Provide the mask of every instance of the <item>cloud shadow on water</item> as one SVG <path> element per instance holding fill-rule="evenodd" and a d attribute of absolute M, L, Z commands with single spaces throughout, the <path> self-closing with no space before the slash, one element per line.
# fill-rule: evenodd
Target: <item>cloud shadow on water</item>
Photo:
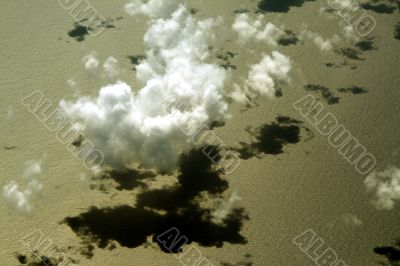
<path fill-rule="evenodd" d="M 142 55 L 129 55 L 125 57 L 128 58 L 133 66 L 132 70 L 136 70 L 136 66 L 140 64 L 141 62 L 142 61 L 146 59 L 146 56 Z"/>
<path fill-rule="evenodd" d="M 143 191 L 138 194 L 135 206 L 125 205 L 102 208 L 92 206 L 86 211 L 77 216 L 65 218 L 62 223 L 66 224 L 80 237 L 89 243 L 94 243 L 100 248 L 104 249 L 116 242 L 125 247 L 134 248 L 147 244 L 148 237 L 152 237 L 152 241 L 158 244 L 161 250 L 167 253 L 176 253 L 181 251 L 179 244 L 172 250 L 166 250 L 163 245 L 157 242 L 157 236 L 175 226 L 182 235 L 186 236 L 190 242 L 195 242 L 202 246 L 209 246 L 222 247 L 224 243 L 239 244 L 246 244 L 247 240 L 239 233 L 245 220 L 250 219 L 243 208 L 234 208 L 231 213 L 224 218 L 222 223 L 215 223 L 212 218 L 212 209 L 199 206 L 204 199 L 222 199 L 222 193 L 229 188 L 228 182 L 220 177 L 222 170 L 216 170 L 210 159 L 204 155 L 202 148 L 192 150 L 192 151 L 181 157 L 178 184 L 172 187 L 161 189 Z M 213 147 L 214 151 L 218 154 L 218 147 Z"/>
<path fill-rule="evenodd" d="M 366 89 L 361 87 L 355 86 L 350 86 L 352 87 L 344 88 L 337 88 L 338 92 L 343 93 L 362 94 L 366 93 L 369 91 Z"/>
<path fill-rule="evenodd" d="M 395 27 L 394 36 L 396 39 L 400 40 L 400 22 L 398 22 Z"/>
<path fill-rule="evenodd" d="M 390 246 L 383 246 L 374 248 L 374 252 L 377 254 L 385 257 L 389 263 L 380 263 L 383 265 L 396 265 L 396 266 L 400 265 L 400 240 L 397 240 L 394 245 Z"/>
<path fill-rule="evenodd" d="M 145 181 L 151 180 L 156 178 L 156 174 L 150 171 L 140 171 L 132 169 L 128 169 L 121 172 L 116 171 L 112 171 L 108 172 L 103 176 L 102 175 L 101 180 L 110 179 L 114 180 L 117 184 L 116 189 L 120 191 L 125 190 L 132 190 L 136 188 L 147 188 L 148 186 Z"/>
<path fill-rule="evenodd" d="M 258 7 L 259 11 L 264 12 L 276 12 L 285 13 L 289 11 L 291 7 L 301 7 L 305 2 L 310 1 L 316 1 L 314 0 L 263 0 L 259 2 Z"/>
<path fill-rule="evenodd" d="M 80 23 L 76 22 L 75 24 L 74 22 L 74 27 L 72 30 L 68 31 L 68 35 L 72 38 L 74 38 L 76 41 L 81 42 L 85 40 L 86 35 L 90 35 L 89 34 L 88 30 L 91 30 L 86 27 L 81 25 Z"/>
<path fill-rule="evenodd" d="M 90 35 L 89 31 L 94 31 L 94 28 L 87 26 L 91 24 L 87 24 L 89 20 L 85 18 L 73 24 L 74 28 L 68 32 L 69 37 L 74 38 L 76 41 L 81 42 L 85 40 L 86 36 L 86 35 Z M 109 18 L 104 21 L 101 21 L 100 25 L 97 27 L 101 27 L 105 29 L 114 29 L 118 28 L 113 24 L 116 21 L 122 20 L 123 19 L 122 15 L 121 17 L 113 18 Z"/>
<path fill-rule="evenodd" d="M 239 153 L 241 158 L 244 159 L 248 159 L 263 154 L 277 155 L 283 153 L 284 146 L 288 144 L 295 144 L 299 142 L 301 138 L 301 129 L 303 128 L 308 135 L 307 140 L 312 138 L 312 132 L 307 128 L 301 125 L 303 122 L 284 116 L 278 116 L 275 122 L 263 125 L 255 132 L 249 131 L 254 136 L 254 140 L 250 143 L 241 142 L 241 148 L 232 148 Z"/>
<path fill-rule="evenodd" d="M 330 105 L 336 104 L 339 103 L 340 98 L 334 95 L 329 88 L 324 86 L 312 84 L 310 84 L 305 86 L 305 90 L 308 91 L 315 92 L 319 92 L 324 100 Z"/>
<path fill-rule="evenodd" d="M 294 32 L 289 30 L 285 30 L 285 36 L 284 36 L 278 40 L 278 44 L 283 46 L 296 45 L 300 42 L 299 38 L 296 36 Z"/>
<path fill-rule="evenodd" d="M 381 3 L 373 3 L 375 4 L 369 3 L 362 3 L 361 6 L 363 9 L 372 11 L 377 13 L 384 14 L 391 14 L 396 10 L 396 6 L 393 6 Z"/>

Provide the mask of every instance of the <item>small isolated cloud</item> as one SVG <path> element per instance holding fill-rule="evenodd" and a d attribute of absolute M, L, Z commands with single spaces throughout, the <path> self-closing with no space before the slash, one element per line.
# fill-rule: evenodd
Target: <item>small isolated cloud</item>
<path fill-rule="evenodd" d="M 276 51 L 273 51 L 271 56 L 268 55 L 263 58 L 259 64 L 252 65 L 249 73 L 247 83 L 252 91 L 263 96 L 274 96 L 276 87 L 276 81 L 281 82 L 289 82 L 289 73 L 291 69 L 291 64 L 290 59 L 286 56 Z"/>
<path fill-rule="evenodd" d="M 34 210 L 34 200 L 40 196 L 43 188 L 43 184 L 38 179 L 42 173 L 42 169 L 43 159 L 39 161 L 34 161 L 34 160 L 26 162 L 26 167 L 22 175 L 25 184 L 26 182 L 25 188 L 21 188 L 14 180 L 3 186 L 2 194 L 3 198 L 8 206 L 16 212 L 20 214 L 27 215 L 31 215 Z"/>
<path fill-rule="evenodd" d="M 237 15 L 234 22 L 232 26 L 233 30 L 237 32 L 239 36 L 239 41 L 244 44 L 254 39 L 254 40 L 267 43 L 267 44 L 272 46 L 276 46 L 280 38 L 285 35 L 285 31 L 284 31 L 273 24 L 269 22 L 264 25 L 263 20 L 263 15 L 258 16 L 256 19 L 251 18 L 248 13 L 242 13 Z"/>
<path fill-rule="evenodd" d="M 342 216 L 342 219 L 345 224 L 349 226 L 361 226 L 363 222 L 357 216 L 353 214 L 347 213 Z"/>
<path fill-rule="evenodd" d="M 108 57 L 105 61 L 103 65 L 103 69 L 104 73 L 109 80 L 114 81 L 116 80 L 119 74 L 118 61 L 118 60 L 113 57 Z"/>
<path fill-rule="evenodd" d="M 228 215 L 230 215 L 239 201 L 241 201 L 241 197 L 239 196 L 238 191 L 237 192 L 236 190 L 231 193 L 230 197 L 226 200 L 221 200 L 221 202 L 220 202 L 212 213 L 212 221 L 217 224 L 223 224 L 226 219 Z"/>
<path fill-rule="evenodd" d="M 251 66 L 246 81 L 242 90 L 238 85 L 234 85 L 234 89 L 230 96 L 233 100 L 243 104 L 250 104 L 250 102 L 260 96 L 275 97 L 277 90 L 277 85 L 279 82 L 286 83 L 290 81 L 289 74 L 292 67 L 291 64 L 290 59 L 286 56 L 274 50 L 271 55 L 264 56 L 260 63 Z"/>
<path fill-rule="evenodd" d="M 351 25 L 347 25 L 343 27 L 343 31 L 342 34 L 346 42 L 352 44 L 357 43 L 361 41 L 361 39 L 357 33 L 355 32 L 354 28 L 355 27 Z"/>
<path fill-rule="evenodd" d="M 178 7 L 179 5 L 183 3 L 182 0 L 167 0 L 169 1 L 151 0 L 146 1 L 144 0 L 134 0 L 129 3 L 125 5 L 124 10 L 130 15 L 137 15 L 139 14 L 157 18 L 165 18 L 172 14 Z"/>
<path fill-rule="evenodd" d="M 11 120 L 14 116 L 15 112 L 15 107 L 11 105 L 10 104 L 7 108 L 7 113 L 6 118 L 7 120 Z"/>
<path fill-rule="evenodd" d="M 99 60 L 97 58 L 97 54 L 93 52 L 91 52 L 91 53 L 85 56 L 82 60 L 82 62 L 84 65 L 85 70 L 89 72 L 92 76 L 96 75 L 100 63 Z"/>
<path fill-rule="evenodd" d="M 380 172 L 375 171 L 368 175 L 364 182 L 368 192 L 373 193 L 373 203 L 376 208 L 380 210 L 388 210 L 393 209 L 395 205 L 395 201 L 400 199 L 400 169 L 395 167 L 392 167 Z"/>

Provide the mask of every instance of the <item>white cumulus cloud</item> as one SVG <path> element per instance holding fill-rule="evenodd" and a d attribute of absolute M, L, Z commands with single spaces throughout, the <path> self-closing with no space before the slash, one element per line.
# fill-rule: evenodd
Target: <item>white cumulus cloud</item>
<path fill-rule="evenodd" d="M 375 171 L 368 175 L 365 180 L 364 183 L 368 191 L 373 194 L 373 203 L 377 209 L 384 210 L 388 210 L 393 209 L 395 205 L 395 201 L 400 200 L 400 169 L 395 167 L 392 167 L 380 172 Z"/>
<path fill-rule="evenodd" d="M 265 26 L 262 19 L 263 15 L 258 16 L 256 19 L 251 18 L 247 13 L 243 13 L 237 15 L 233 24 L 232 29 L 237 32 L 239 37 L 239 41 L 244 44 L 254 39 L 254 40 L 258 41 L 262 41 L 272 46 L 276 46 L 279 39 L 285 35 L 284 31 L 273 24 L 268 22 Z"/>
<path fill-rule="evenodd" d="M 103 64 L 103 69 L 106 76 L 109 80 L 114 81 L 117 79 L 119 74 L 118 61 L 116 58 L 112 57 L 108 57 Z"/>
<path fill-rule="evenodd" d="M 152 17 L 159 18 L 165 18 L 172 14 L 178 7 L 184 1 L 180 0 L 170 0 L 166 1 L 154 0 L 134 0 L 127 4 L 126 4 L 124 8 L 127 13 L 131 15 L 136 15 L 140 14 Z"/>
<path fill-rule="evenodd" d="M 97 54 L 93 52 L 91 52 L 82 59 L 82 62 L 84 65 L 85 70 L 89 72 L 92 75 L 96 75 L 97 71 L 98 68 L 100 63 L 98 59 L 97 58 Z"/>
<path fill-rule="evenodd" d="M 116 168 L 128 167 L 138 164 L 147 167 L 154 167 L 160 170 L 172 170 L 176 165 L 180 152 L 187 150 L 192 146 L 190 139 L 180 128 L 185 126 L 188 121 L 196 125 L 208 125 L 214 122 L 223 122 L 229 117 L 227 104 L 223 96 L 226 77 L 226 71 L 218 65 L 206 63 L 209 53 L 209 46 L 213 44 L 215 37 L 213 30 L 216 21 L 212 19 L 196 20 L 182 4 L 168 18 L 152 18 L 150 26 L 144 37 L 144 41 L 146 48 L 146 58 L 137 67 L 136 78 L 142 83 L 142 87 L 135 90 L 122 81 L 102 87 L 97 98 L 83 97 L 74 102 L 68 101 L 61 101 L 60 106 L 71 120 L 75 122 L 82 130 L 84 135 L 89 139 L 104 153 L 106 165 Z M 164 6 L 168 1 L 149 1 L 141 6 L 139 1 L 135 1 L 134 7 L 144 11 L 149 5 L 155 5 L 157 13 L 151 12 L 150 17 L 158 13 L 158 3 L 163 10 L 175 7 L 176 2 L 171 2 L 171 7 Z M 161 103 L 173 97 L 180 105 L 188 106 L 184 110 L 177 107 L 173 107 L 166 110 Z"/>
<path fill-rule="evenodd" d="M 245 83 L 241 89 L 236 83 L 233 91 L 231 94 L 232 99 L 242 104 L 250 104 L 250 101 L 261 96 L 273 98 L 276 94 L 277 84 L 280 82 L 286 83 L 290 81 L 289 73 L 290 73 L 292 67 L 290 59 L 286 56 L 279 52 L 273 51 L 271 55 L 265 55 L 259 63 L 251 66 Z"/>
<path fill-rule="evenodd" d="M 35 162 L 34 160 L 26 162 L 26 167 L 22 175 L 24 183 L 27 184 L 22 188 L 14 181 L 12 181 L 7 184 L 3 186 L 2 195 L 5 202 L 8 206 L 16 212 L 20 214 L 27 215 L 31 215 L 34 210 L 34 203 L 35 199 L 41 195 L 43 189 L 43 185 L 38 179 L 42 173 L 42 167 L 43 159 Z"/>

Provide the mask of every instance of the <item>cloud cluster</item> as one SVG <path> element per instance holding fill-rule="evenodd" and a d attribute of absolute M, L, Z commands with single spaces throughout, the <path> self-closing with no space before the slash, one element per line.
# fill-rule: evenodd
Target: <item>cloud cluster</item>
<path fill-rule="evenodd" d="M 341 38 L 337 35 L 332 36 L 334 37 L 328 38 L 324 38 L 319 34 L 310 30 L 306 29 L 305 29 L 301 31 L 300 36 L 299 36 L 301 40 L 311 40 L 322 52 L 326 51 L 330 51 L 334 48 L 335 44 L 339 42 Z"/>
<path fill-rule="evenodd" d="M 119 74 L 118 60 L 112 56 L 107 58 L 104 62 L 102 66 L 103 75 L 107 80 L 111 82 L 115 82 L 118 78 Z M 82 62 L 86 71 L 93 77 L 95 77 L 99 74 L 100 60 L 96 57 L 98 57 L 97 53 L 96 53 L 92 51 L 92 52 L 83 57 Z M 76 84 L 71 84 L 71 87 L 73 87 L 72 85 L 76 86 Z"/>
<path fill-rule="evenodd" d="M 307 27 L 301 31 L 299 37 L 303 42 L 308 40 L 313 42 L 315 46 L 317 46 L 322 52 L 331 51 L 335 49 L 341 45 L 354 45 L 362 40 L 361 39 L 356 32 L 353 25 L 349 25 L 345 22 L 341 22 L 342 28 L 341 32 L 330 37 L 325 38 L 318 33 L 310 30 Z"/>
<path fill-rule="evenodd" d="M 375 171 L 368 175 L 365 180 L 364 183 L 366 187 L 369 192 L 374 194 L 373 203 L 377 209 L 384 210 L 389 210 L 394 208 L 395 201 L 400 199 L 400 169 L 395 167 L 391 167 L 380 172 Z"/>
<path fill-rule="evenodd" d="M 237 15 L 233 24 L 232 29 L 238 33 L 239 37 L 239 41 L 244 44 L 252 40 L 260 41 L 267 43 L 268 45 L 275 46 L 277 45 L 279 39 L 285 35 L 284 31 L 273 24 L 269 22 L 264 25 L 263 20 L 263 15 L 259 15 L 256 19 L 251 18 L 247 13 L 242 13 Z"/>
<path fill-rule="evenodd" d="M 127 5 L 131 14 L 145 14 L 152 17 L 150 26 L 144 37 L 146 49 L 146 57 L 136 68 L 136 78 L 143 86 L 134 92 L 130 86 L 121 81 L 102 87 L 97 98 L 83 97 L 74 102 L 61 101 L 60 106 L 71 120 L 81 129 L 83 134 L 95 144 L 105 155 L 105 163 L 115 169 L 130 167 L 136 163 L 146 167 L 153 167 L 159 170 L 168 171 L 175 168 L 180 152 L 187 151 L 192 145 L 189 137 L 181 129 L 189 121 L 194 125 L 209 125 L 215 122 L 223 122 L 229 117 L 227 104 L 222 96 L 227 73 L 218 65 L 206 63 L 209 53 L 209 47 L 215 40 L 213 28 L 217 22 L 213 19 L 197 20 L 192 16 L 185 6 L 181 5 L 169 15 L 170 11 L 174 9 L 179 1 L 150 1 L 146 3 L 135 1 Z M 172 96 L 179 104 L 167 110 L 161 104 Z M 111 60 L 104 67 L 110 70 L 113 64 Z M 183 105 L 189 108 L 178 108 Z"/>
<path fill-rule="evenodd" d="M 292 67 L 290 59 L 286 56 L 274 50 L 271 55 L 267 55 L 263 57 L 260 63 L 252 65 L 249 72 L 243 88 L 241 88 L 237 85 L 234 86 L 234 90 L 231 94 L 232 99 L 242 104 L 250 104 L 251 100 L 261 96 L 271 97 L 275 97 L 277 88 L 277 82 L 290 82 L 289 73 Z"/>
<path fill-rule="evenodd" d="M 2 195 L 7 205 L 11 208 L 16 212 L 20 214 L 27 215 L 31 215 L 34 210 L 34 202 L 36 198 L 40 196 L 43 188 L 43 184 L 38 179 L 42 173 L 42 168 L 43 160 L 37 161 L 34 160 L 26 162 L 26 167 L 22 176 L 26 184 L 25 188 L 20 188 L 18 184 L 14 181 L 12 181 L 4 186 L 3 185 Z"/>

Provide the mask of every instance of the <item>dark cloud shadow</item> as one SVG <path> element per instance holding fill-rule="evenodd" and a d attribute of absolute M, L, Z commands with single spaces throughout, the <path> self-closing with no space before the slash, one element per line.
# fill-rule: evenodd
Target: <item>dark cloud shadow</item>
<path fill-rule="evenodd" d="M 396 9 L 396 7 L 394 6 L 389 5 L 381 3 L 364 3 L 360 6 L 366 10 L 369 10 L 377 13 L 384 14 L 392 14 Z"/>
<path fill-rule="evenodd" d="M 278 116 L 275 122 L 263 125 L 255 131 L 247 130 L 251 135 L 252 133 L 254 140 L 250 143 L 240 142 L 241 148 L 233 148 L 233 150 L 237 151 L 242 159 L 247 159 L 264 154 L 277 155 L 283 153 L 283 149 L 285 145 L 298 143 L 301 138 L 301 129 L 303 128 L 308 135 L 307 140 L 312 138 L 312 132 L 307 128 L 301 125 L 303 122 L 283 116 Z"/>
<path fill-rule="evenodd" d="M 136 66 L 140 64 L 141 62 L 142 61 L 146 59 L 146 56 L 142 55 L 130 55 L 125 57 L 128 58 L 133 66 L 132 70 L 136 70 Z"/>
<path fill-rule="evenodd" d="M 69 257 L 68 258 L 62 257 L 50 257 L 42 254 L 41 252 L 37 251 L 31 251 L 33 252 L 25 253 L 20 253 L 16 254 L 16 258 L 20 264 L 20 265 L 35 266 L 49 266 L 66 265 L 70 263 L 78 263 L 78 261 L 73 259 Z"/>
<path fill-rule="evenodd" d="M 250 10 L 242 8 L 240 9 L 234 10 L 233 13 L 236 14 L 249 13 L 250 11 Z"/>
<path fill-rule="evenodd" d="M 316 1 L 314 0 L 261 0 L 258 5 L 258 10 L 261 12 L 276 12 L 285 13 L 289 11 L 291 7 L 301 7 L 305 2 L 310 1 Z"/>
<path fill-rule="evenodd" d="M 395 27 L 394 36 L 396 39 L 400 40 L 400 22 L 398 22 Z"/>
<path fill-rule="evenodd" d="M 373 39 L 367 39 L 360 41 L 355 44 L 355 48 L 356 47 L 362 51 L 367 51 L 378 50 L 373 41 Z"/>
<path fill-rule="evenodd" d="M 339 103 L 340 98 L 334 95 L 328 87 L 326 87 L 319 85 L 310 84 L 305 86 L 305 90 L 308 91 L 315 92 L 319 92 L 324 100 L 330 105 L 336 104 Z"/>
<path fill-rule="evenodd" d="M 394 245 L 390 246 L 383 246 L 374 248 L 374 252 L 377 254 L 382 256 L 386 258 L 386 262 L 380 264 L 385 265 L 399 266 L 400 264 L 400 240 L 397 240 Z"/>
<path fill-rule="evenodd" d="M 346 48 L 340 48 L 335 50 L 336 53 L 346 57 L 350 59 L 357 60 L 365 60 L 365 59 L 361 57 L 361 51 L 358 51 L 360 50 L 348 47 Z"/>
<path fill-rule="evenodd" d="M 252 258 L 251 254 L 247 254 L 249 253 L 245 254 L 243 259 L 240 262 L 236 263 L 223 262 L 222 261 L 221 266 L 251 266 L 253 265 Z"/>
<path fill-rule="evenodd" d="M 352 87 L 344 88 L 337 88 L 338 92 L 343 93 L 344 93 L 361 94 L 369 92 L 368 91 L 368 90 L 364 88 L 356 86 L 350 86 Z"/>
<path fill-rule="evenodd" d="M 88 28 L 84 26 L 83 27 L 80 23 L 76 22 L 75 24 L 74 22 L 74 27 L 72 30 L 68 31 L 68 35 L 72 38 L 74 38 L 76 41 L 81 42 L 85 40 L 86 35 L 89 35 Z M 89 30 L 91 30 L 90 28 Z"/>
<path fill-rule="evenodd" d="M 232 64 L 230 60 L 232 60 L 236 55 L 237 57 L 237 53 L 235 53 L 228 51 L 220 51 L 216 54 L 216 58 L 221 61 L 220 66 L 224 68 L 225 69 L 231 69 L 236 70 L 237 68 L 236 66 Z"/>
<path fill-rule="evenodd" d="M 173 250 L 166 250 L 162 244 L 158 243 L 156 237 L 174 226 L 192 242 L 195 242 L 202 246 L 209 246 L 222 247 L 224 243 L 239 244 L 246 244 L 247 240 L 240 234 L 244 221 L 249 218 L 243 208 L 234 208 L 221 224 L 213 222 L 211 209 L 200 206 L 202 201 L 208 199 L 221 199 L 224 191 L 228 189 L 228 182 L 220 177 L 222 170 L 216 170 L 210 159 L 204 155 L 202 148 L 196 149 L 181 157 L 179 174 L 177 178 L 178 183 L 174 186 L 161 189 L 140 192 L 137 198 L 135 206 L 125 205 L 104 208 L 92 207 L 78 216 L 65 218 L 63 222 L 69 226 L 78 236 L 89 243 L 93 243 L 104 249 L 116 242 L 125 247 L 133 248 L 148 244 L 148 237 L 152 237 L 152 241 L 158 244 L 163 251 L 169 253 L 180 252 L 181 247 L 177 245 Z M 219 154 L 218 147 L 213 147 L 214 151 Z"/>
<path fill-rule="evenodd" d="M 293 31 L 287 30 L 285 30 L 286 35 L 278 40 L 278 44 L 284 46 L 295 45 L 300 42 L 300 41 L 296 35 L 295 35 Z"/>
<path fill-rule="evenodd" d="M 340 55 L 344 57 L 349 59 L 361 61 L 366 60 L 362 56 L 363 53 L 369 51 L 377 51 L 378 49 L 374 41 L 375 38 L 371 37 L 367 38 L 365 38 L 360 41 L 356 43 L 351 47 L 347 47 L 335 49 L 335 53 Z"/>
<path fill-rule="evenodd" d="M 351 64 L 347 62 L 347 60 L 342 61 L 344 62 L 337 63 L 329 62 L 324 64 L 326 67 L 331 68 L 336 68 L 349 67 L 350 70 L 354 70 L 358 68 L 356 64 Z"/>
<path fill-rule="evenodd" d="M 78 22 L 76 22 L 72 25 L 74 26 L 72 30 L 68 31 L 68 33 L 69 37 L 73 38 L 77 41 L 80 42 L 84 41 L 87 36 L 91 36 L 89 32 L 94 30 L 94 29 L 86 25 L 88 21 L 86 18 L 81 20 Z M 115 21 L 121 20 L 123 19 L 122 15 L 121 17 L 113 18 L 109 18 L 102 22 L 98 27 L 102 27 L 105 29 L 116 29 L 116 27 L 114 24 Z"/>
<path fill-rule="evenodd" d="M 156 175 L 154 172 L 148 171 L 140 171 L 132 169 L 128 169 L 122 172 L 114 171 L 110 171 L 106 173 L 99 180 L 111 179 L 115 181 L 117 185 L 115 188 L 120 191 L 125 190 L 132 190 L 136 188 L 148 188 L 146 181 L 153 180 L 155 179 Z"/>

